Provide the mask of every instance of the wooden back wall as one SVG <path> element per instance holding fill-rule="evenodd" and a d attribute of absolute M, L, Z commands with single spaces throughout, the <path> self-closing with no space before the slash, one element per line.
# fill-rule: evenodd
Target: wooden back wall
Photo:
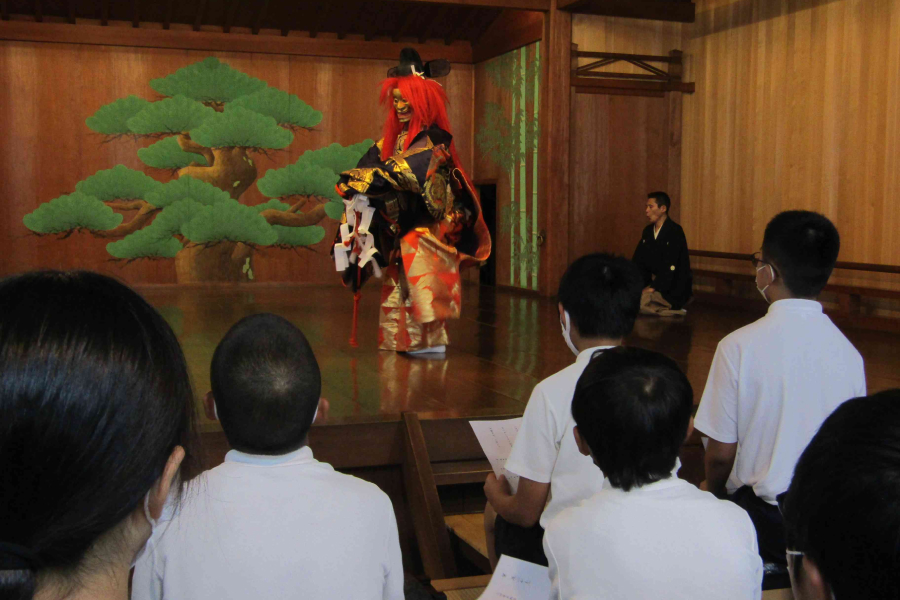
<path fill-rule="evenodd" d="M 61 242 L 53 236 L 36 237 L 23 226 L 22 217 L 46 201 L 73 191 L 76 183 L 100 170 L 123 164 L 165 181 L 170 178 L 144 166 L 135 155 L 139 145 L 125 138 L 103 145 L 101 136 L 89 130 L 84 121 L 103 105 L 131 94 L 150 99 L 159 99 L 147 82 L 212 55 L 249 75 L 296 95 L 325 114 L 322 122 L 311 132 L 299 132 L 289 149 L 258 160 L 260 171 L 293 163 L 303 152 L 336 142 L 345 145 L 380 136 L 383 114 L 377 103 L 379 84 L 394 61 L 314 57 L 21 42 L 0 42 L 0 244 L 0 276 L 35 268 L 91 269 L 117 276 L 132 284 L 175 283 L 174 260 L 141 261 L 127 265 L 111 261 L 104 247 L 109 240 L 96 239 L 87 234 L 76 234 Z M 328 252 L 337 224 L 326 219 L 326 239 L 309 250 L 290 251 L 270 249 L 257 253 L 253 261 L 256 281 L 332 283 L 338 281 Z M 473 95 L 474 75 L 472 65 L 454 64 L 452 72 L 443 83 L 450 98 L 450 116 L 459 153 L 466 166 L 472 165 Z M 252 205 L 264 201 L 254 185 L 240 200 Z"/>
<path fill-rule="evenodd" d="M 683 26 L 687 81 L 696 81 L 696 94 L 684 96 L 682 196 L 681 221 L 692 248 L 747 253 L 759 248 L 765 226 L 771 217 L 785 209 L 807 209 L 821 212 L 836 222 L 842 237 L 840 260 L 900 265 L 900 212 L 896 208 L 900 190 L 900 24 L 900 0 L 698 0 L 696 24 Z M 836 272 L 836 280 L 900 288 L 898 276 Z M 720 263 L 723 269 L 735 269 L 734 264 Z"/>

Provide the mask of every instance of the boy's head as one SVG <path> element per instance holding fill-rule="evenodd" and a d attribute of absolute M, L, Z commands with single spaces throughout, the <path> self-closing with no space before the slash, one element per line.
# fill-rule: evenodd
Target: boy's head
<path fill-rule="evenodd" d="M 595 463 L 614 486 L 625 491 L 669 477 L 676 464 L 680 448 L 689 433 L 693 406 L 693 392 L 690 383 L 673 360 L 659 353 L 639 348 L 618 347 L 597 352 L 577 382 L 572 405 L 572 412 L 576 425 L 576 438 L 583 453 L 587 445 Z"/>
<path fill-rule="evenodd" d="M 900 390 L 895 389 L 845 402 L 826 419 L 798 461 L 790 487 L 783 500 L 782 511 L 784 518 L 786 543 L 789 553 L 789 565 L 795 597 L 801 600 L 813 598 L 900 598 L 900 436 Z"/>
<path fill-rule="evenodd" d="M 321 391 L 320 370 L 310 345 L 301 331 L 284 318 L 266 313 L 246 317 L 232 327 L 216 348 L 211 365 L 211 385 L 217 414 L 229 444 L 239 451 L 256 454 L 283 454 L 303 447 L 315 415 Z"/>
<path fill-rule="evenodd" d="M 837 230 L 828 218 L 815 212 L 794 210 L 780 213 L 771 220 L 765 230 L 761 253 L 762 262 L 773 267 L 773 273 L 761 266 L 762 275 L 757 276 L 758 287 L 763 288 L 779 277 L 792 297 L 815 298 L 826 285 L 836 263 L 840 247 L 840 238 Z"/>
<path fill-rule="evenodd" d="M 559 286 L 558 299 L 564 311 L 568 313 L 581 338 L 595 338 L 618 339 L 630 334 L 639 311 L 643 280 L 638 268 L 630 261 L 624 258 L 603 253 L 596 253 L 580 257 L 571 264 L 563 275 Z"/>

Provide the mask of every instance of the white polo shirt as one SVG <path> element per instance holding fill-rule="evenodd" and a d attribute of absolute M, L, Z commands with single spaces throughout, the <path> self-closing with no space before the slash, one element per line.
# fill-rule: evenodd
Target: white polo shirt
<path fill-rule="evenodd" d="M 579 353 L 575 363 L 538 383 L 535 387 L 525 409 L 522 422 L 506 465 L 506 469 L 520 476 L 542 483 L 550 483 L 549 501 L 540 518 L 540 523 L 543 528 L 561 510 L 593 495 L 600 490 L 603 484 L 603 475 L 590 458 L 578 451 L 573 432 L 574 422 L 571 411 L 571 406 L 577 382 L 595 352 L 610 346 L 587 348 Z"/>
<path fill-rule="evenodd" d="M 228 598 L 278 600 L 333 600 L 341 597 L 362 600 L 402 600 L 404 577 L 395 516 L 389 498 L 375 485 L 335 471 L 330 465 L 315 460 L 311 450 L 307 446 L 290 454 L 274 457 L 250 455 L 232 450 L 226 456 L 224 463 L 192 480 L 178 512 L 159 527 L 150 546 L 135 567 L 132 599 L 220 600 Z"/>
<path fill-rule="evenodd" d="M 798 459 L 822 423 L 832 411 L 849 398 L 867 395 L 862 356 L 823 312 L 821 304 L 811 300 L 787 299 L 774 302 L 764 317 L 726 336 L 718 345 L 695 420 L 695 427 L 704 434 L 722 443 L 738 443 L 738 453 L 726 489 L 730 493 L 745 485 L 752 487 L 756 495 L 771 504 L 776 504 L 776 496 L 788 489 Z"/>
<path fill-rule="evenodd" d="M 670 478 L 624 492 L 605 481 L 601 491 L 578 506 L 565 509 L 546 528 L 543 544 L 549 564 L 553 599 L 578 600 L 596 599 L 739 600 L 761 599 L 762 563 L 758 553 L 755 529 L 747 513 L 732 502 L 721 500 L 674 476 L 681 465 L 677 465 Z"/>

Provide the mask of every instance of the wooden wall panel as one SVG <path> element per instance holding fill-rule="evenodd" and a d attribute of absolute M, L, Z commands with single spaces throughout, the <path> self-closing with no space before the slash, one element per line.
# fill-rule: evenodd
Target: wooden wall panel
<path fill-rule="evenodd" d="M 572 16 L 572 41 L 582 51 L 590 51 L 654 55 L 667 55 L 672 49 L 682 49 L 682 25 L 678 23 L 576 14 Z M 626 63 L 619 62 L 600 70 L 628 73 L 645 73 L 645 71 Z M 580 59 L 580 64 L 587 63 L 590 59 Z"/>
<path fill-rule="evenodd" d="M 696 24 L 684 26 L 685 80 L 696 82 L 696 94 L 684 96 L 683 189 L 683 224 L 690 244 L 697 249 L 748 253 L 758 249 L 767 220 L 782 210 L 798 208 L 820 211 L 836 223 L 842 235 L 841 260 L 900 265 L 900 213 L 894 208 L 900 191 L 900 42 L 900 0 L 698 0 Z M 833 281 L 900 288 L 896 275 L 837 273 Z M 735 264 L 706 260 L 697 263 L 733 271 Z"/>
<path fill-rule="evenodd" d="M 289 149 L 258 160 L 260 171 L 293 163 L 302 152 L 336 142 L 347 145 L 367 138 L 378 139 L 384 115 L 377 104 L 379 82 L 395 61 L 305 57 L 280 55 L 114 47 L 90 45 L 5 42 L 0 44 L 0 146 L 0 255 L 0 275 L 36 268 L 88 268 L 108 273 L 132 283 L 174 283 L 175 277 L 174 261 L 141 261 L 127 265 L 111 261 L 105 249 L 107 241 L 78 233 L 61 242 L 52 236 L 36 237 L 23 226 L 21 217 L 53 198 L 72 191 L 76 183 L 98 171 L 119 164 L 144 171 L 164 181 L 170 177 L 146 168 L 136 157 L 137 144 L 125 139 L 103 144 L 101 137 L 87 128 L 83 121 L 103 105 L 130 94 L 158 100 L 148 80 L 167 75 L 179 68 L 213 55 L 238 69 L 296 95 L 324 113 L 324 121 L 311 132 L 299 132 Z M 337 281 L 328 251 L 337 223 L 325 222 L 327 238 L 310 250 L 292 251 L 265 249 L 254 256 L 254 270 L 257 281 L 302 281 L 332 283 Z M 442 82 L 450 97 L 450 115 L 460 156 L 466 165 L 473 164 L 473 66 L 454 64 L 452 73 Z M 240 200 L 251 205 L 264 200 L 254 186 Z"/>

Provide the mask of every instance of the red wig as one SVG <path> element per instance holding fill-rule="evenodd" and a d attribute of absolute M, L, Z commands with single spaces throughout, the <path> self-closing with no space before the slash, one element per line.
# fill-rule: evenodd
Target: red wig
<path fill-rule="evenodd" d="M 379 101 L 388 110 L 383 131 L 382 161 L 393 155 L 398 136 L 403 126 L 394 110 L 392 93 L 394 89 L 399 89 L 404 98 L 411 104 L 412 116 L 409 122 L 409 130 L 403 147 L 405 151 L 415 137 L 423 130 L 435 124 L 452 135 L 452 131 L 447 114 L 447 96 L 442 86 L 435 81 L 421 78 L 414 75 L 389 78 L 383 81 Z M 457 167 L 462 168 L 456 152 L 455 144 L 451 141 L 450 152 Z"/>

